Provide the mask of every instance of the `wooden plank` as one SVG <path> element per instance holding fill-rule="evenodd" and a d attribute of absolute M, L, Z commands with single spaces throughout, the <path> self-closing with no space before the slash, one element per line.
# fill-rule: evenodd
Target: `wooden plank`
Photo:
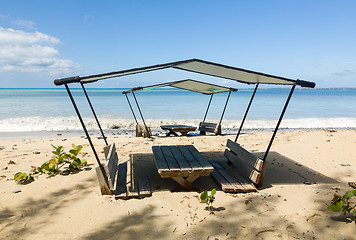
<path fill-rule="evenodd" d="M 179 166 L 173 155 L 168 146 L 161 146 L 160 148 L 162 152 L 167 164 L 169 168 L 170 172 L 177 172 L 181 171 Z"/>
<path fill-rule="evenodd" d="M 233 193 L 235 192 L 235 187 L 230 184 L 219 172 L 219 171 L 215 169 L 211 174 L 211 175 L 213 178 L 221 188 L 224 192 L 228 192 Z"/>
<path fill-rule="evenodd" d="M 192 171 L 192 169 L 190 165 L 189 165 L 187 161 L 184 157 L 183 155 L 179 150 L 177 146 L 169 146 L 169 148 L 174 157 L 178 164 L 182 172 L 183 171 Z"/>
<path fill-rule="evenodd" d="M 108 170 L 109 170 L 108 173 L 109 186 L 112 191 L 114 190 L 115 179 L 117 171 L 118 157 L 116 150 L 115 143 L 113 143 L 110 148 L 105 166 L 107 166 Z"/>
<path fill-rule="evenodd" d="M 184 157 L 192 169 L 194 171 L 195 171 L 199 172 L 204 170 L 203 168 L 191 153 L 185 145 L 178 145 L 177 147 Z"/>
<path fill-rule="evenodd" d="M 235 188 L 234 192 L 246 192 L 245 188 L 235 179 L 231 176 L 229 174 L 219 163 L 218 161 L 211 160 L 210 162 L 213 166 L 227 181 L 228 182 Z"/>
<path fill-rule="evenodd" d="M 219 161 L 219 164 L 224 168 L 226 172 L 234 178 L 238 183 L 238 187 L 242 186 L 246 192 L 256 192 L 257 190 L 252 181 L 247 177 L 240 174 L 236 174 L 238 173 L 236 168 L 232 168 L 224 161 Z M 235 186 L 235 184 L 233 183 L 231 184 Z"/>
<path fill-rule="evenodd" d="M 105 177 L 107 176 L 104 176 L 99 166 L 97 167 L 95 167 L 96 172 L 99 184 L 100 190 L 102 195 L 112 195 L 112 192 L 106 182 Z"/>
<path fill-rule="evenodd" d="M 166 162 L 162 152 L 159 146 L 152 146 L 152 150 L 154 154 L 155 160 L 156 165 L 159 173 L 162 173 L 169 172 L 169 168 Z"/>
<path fill-rule="evenodd" d="M 212 166 L 200 153 L 193 145 L 186 145 L 186 147 L 191 153 L 198 162 L 204 169 L 204 170 L 209 171 L 213 171 L 214 168 Z"/>
<path fill-rule="evenodd" d="M 115 198 L 118 199 L 127 199 L 126 179 L 127 175 L 127 162 L 119 164 L 118 168 L 117 185 L 116 183 Z"/>
<path fill-rule="evenodd" d="M 134 167 L 133 160 L 133 156 L 131 155 L 130 161 L 127 162 L 127 174 L 126 178 L 127 196 L 129 198 L 138 198 L 139 196 L 138 188 L 138 184 L 135 180 Z"/>
<path fill-rule="evenodd" d="M 199 126 L 199 130 L 205 132 L 203 131 L 212 132 L 214 133 L 217 126 L 217 123 L 216 123 L 200 122 Z"/>
<path fill-rule="evenodd" d="M 151 196 L 152 194 L 149 181 L 147 175 L 140 175 L 138 178 L 139 193 L 139 197 L 142 198 Z"/>
<path fill-rule="evenodd" d="M 111 144 L 107 146 L 104 146 L 103 151 L 104 151 L 105 159 L 107 159 L 109 153 L 110 147 L 111 149 Z"/>
<path fill-rule="evenodd" d="M 263 165 L 264 162 L 256 156 L 245 149 L 238 144 L 228 139 L 227 143 L 227 147 L 241 160 L 253 168 L 261 172 Z"/>
<path fill-rule="evenodd" d="M 232 150 L 230 151 L 226 149 L 224 153 L 224 156 L 239 169 L 243 177 L 248 177 L 257 186 L 262 186 L 263 176 L 262 172 L 265 168 L 265 162 L 260 159 L 240 146 L 239 144 L 235 143 L 228 139 L 227 146 Z"/>

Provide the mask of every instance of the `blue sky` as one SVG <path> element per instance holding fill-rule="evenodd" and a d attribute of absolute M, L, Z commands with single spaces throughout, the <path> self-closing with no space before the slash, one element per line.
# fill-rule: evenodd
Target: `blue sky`
<path fill-rule="evenodd" d="M 301 0 L 295 1 L 199 1 L 88 1 L 37 1 L 14 0 L 1 2 L 0 15 L 0 87 L 54 87 L 53 79 L 72 76 L 83 76 L 194 58 L 200 59 L 294 79 L 300 79 L 317 82 L 317 87 L 356 87 L 356 1 Z M 93 87 L 132 87 L 177 80 L 193 76 L 178 70 L 164 70 L 156 72 L 108 80 L 99 84 L 93 84 Z M 210 78 L 195 74 L 192 78 L 214 82 Z M 216 80 L 223 85 L 226 80 Z"/>

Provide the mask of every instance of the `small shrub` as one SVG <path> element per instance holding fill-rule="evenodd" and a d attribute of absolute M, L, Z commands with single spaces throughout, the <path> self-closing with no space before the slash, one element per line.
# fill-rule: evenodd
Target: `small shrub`
<path fill-rule="evenodd" d="M 215 199 L 216 189 L 214 189 L 216 188 L 212 189 L 210 194 L 209 196 L 207 191 L 202 192 L 200 196 L 201 203 L 205 203 L 207 204 L 210 211 L 210 214 L 214 214 L 213 209 L 213 203 Z"/>
<path fill-rule="evenodd" d="M 340 212 L 340 211 L 345 215 L 346 213 L 350 213 L 352 210 L 353 215 L 353 219 L 351 220 L 355 221 L 355 225 L 356 223 L 356 205 L 354 205 L 352 206 L 349 200 L 353 197 L 355 197 L 356 195 L 356 190 L 350 190 L 352 191 L 348 191 L 341 197 L 340 195 L 334 194 L 334 198 L 332 200 L 332 204 L 327 208 L 330 210 L 336 212 Z"/>
<path fill-rule="evenodd" d="M 22 172 L 17 172 L 14 176 L 14 181 L 19 184 L 26 184 L 31 182 L 35 180 L 34 179 L 31 173 L 27 174 Z"/>
<path fill-rule="evenodd" d="M 82 145 L 75 146 L 77 145 L 72 144 L 72 149 L 69 150 L 69 154 L 64 152 L 63 146 L 59 146 L 57 147 L 53 145 L 52 146 L 54 149 L 52 158 L 48 161 L 46 161 L 39 167 L 31 166 L 31 170 L 29 174 L 23 173 L 24 172 L 19 172 L 14 175 L 14 179 L 16 183 L 23 184 L 31 182 L 34 180 L 33 175 L 36 174 L 43 174 L 41 173 L 47 174 L 51 177 L 60 174 L 66 174 L 77 171 L 80 171 L 82 167 L 87 166 L 87 161 L 83 159 L 78 158 L 78 155 L 82 149 Z M 61 167 L 65 167 L 65 170 L 61 171 Z"/>

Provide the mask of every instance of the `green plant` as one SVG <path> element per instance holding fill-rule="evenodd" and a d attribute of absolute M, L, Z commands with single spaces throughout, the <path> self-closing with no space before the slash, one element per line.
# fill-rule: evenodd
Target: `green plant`
<path fill-rule="evenodd" d="M 34 179 L 31 173 L 27 174 L 22 172 L 18 172 L 14 175 L 14 179 L 16 183 L 20 184 L 24 184 L 29 183 L 33 181 L 34 181 Z"/>
<path fill-rule="evenodd" d="M 350 213 L 352 210 L 353 216 L 353 222 L 354 220 L 356 225 L 356 205 L 352 206 L 349 200 L 353 197 L 355 197 L 356 195 L 356 190 L 350 190 L 352 191 L 348 191 L 341 197 L 340 195 L 334 194 L 334 198 L 332 200 L 332 204 L 327 208 L 330 210 L 336 212 L 340 212 L 340 211 L 345 215 L 346 213 Z"/>
<path fill-rule="evenodd" d="M 73 149 L 69 149 L 69 153 L 65 153 L 63 149 L 63 146 L 59 146 L 57 147 L 53 145 L 52 146 L 55 150 L 51 152 L 54 154 L 50 160 L 45 162 L 41 165 L 42 166 L 36 169 L 40 172 L 41 172 L 45 173 L 51 176 L 55 176 L 56 174 L 60 173 L 60 169 L 67 164 L 68 164 L 66 171 L 61 172 L 64 173 L 78 171 L 80 170 L 80 168 L 87 165 L 87 161 L 85 160 L 81 160 L 81 159 L 77 157 L 82 148 L 82 145 L 75 146 L 77 145 L 72 144 Z"/>
<path fill-rule="evenodd" d="M 205 203 L 207 204 L 210 211 L 210 214 L 214 214 L 213 211 L 213 203 L 215 199 L 216 189 L 214 189 L 216 188 L 212 189 L 210 195 L 208 195 L 208 193 L 205 189 L 205 191 L 201 193 L 200 197 L 200 201 L 201 203 Z"/>
<path fill-rule="evenodd" d="M 39 167 L 31 166 L 31 170 L 29 174 L 21 172 L 16 173 L 14 177 L 15 182 L 21 184 L 28 183 L 34 180 L 33 175 L 38 173 L 42 174 L 43 173 L 47 174 L 51 177 L 60 174 L 64 174 L 79 171 L 82 167 L 87 165 L 87 161 L 83 159 L 78 158 L 78 155 L 82 149 L 82 145 L 75 146 L 77 145 L 72 144 L 72 149 L 69 150 L 69 154 L 64 152 L 63 146 L 57 146 L 51 145 L 54 149 L 52 158 L 48 161 L 46 161 Z M 65 166 L 65 170 L 63 171 L 59 170 Z"/>

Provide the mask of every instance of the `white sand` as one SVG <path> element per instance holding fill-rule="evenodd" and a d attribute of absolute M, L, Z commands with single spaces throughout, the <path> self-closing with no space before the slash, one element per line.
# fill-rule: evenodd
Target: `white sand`
<path fill-rule="evenodd" d="M 140 167 L 148 173 L 153 193 L 152 197 L 142 199 L 116 200 L 111 196 L 101 196 L 94 168 L 97 163 L 86 139 L 80 137 L 56 138 L 43 138 L 0 140 L 0 192 L 0 239 L 216 239 L 355 239 L 356 227 L 354 223 L 347 223 L 350 216 L 332 212 L 326 209 L 336 190 L 341 194 L 351 189 L 346 182 L 356 181 L 356 130 L 323 131 L 301 131 L 279 132 L 267 160 L 268 164 L 263 186 L 258 193 L 244 194 L 229 194 L 222 192 L 211 177 L 200 177 L 193 184 L 203 190 L 217 189 L 214 215 L 210 215 L 204 204 L 199 203 L 198 199 L 199 194 L 195 192 L 169 192 L 176 185 L 173 180 L 160 178 L 155 167 L 151 149 L 152 145 L 175 144 L 193 144 L 208 160 L 222 158 L 227 139 L 234 139 L 235 135 L 217 136 L 168 137 L 157 137 L 152 141 L 132 136 L 110 136 L 107 141 L 115 142 L 118 149 L 119 161 L 129 160 L 129 154 L 139 154 Z M 17 185 L 13 180 L 13 175 L 19 171 L 29 172 L 31 165 L 38 166 L 52 156 L 52 145 L 62 145 L 68 150 L 72 143 L 84 145 L 83 152 L 91 168 L 77 174 L 47 178 L 44 174 L 28 185 Z M 271 132 L 243 134 L 239 139 L 240 144 L 261 157 L 267 146 Z M 103 140 L 92 138 L 101 158 L 105 158 L 101 150 L 104 145 Z M 308 180 L 312 185 L 303 184 Z M 12 160 L 17 164 L 7 164 Z M 22 190 L 14 194 L 13 190 Z M 41 154 L 33 154 L 37 150 Z M 341 166 L 347 163 L 351 166 Z"/>

